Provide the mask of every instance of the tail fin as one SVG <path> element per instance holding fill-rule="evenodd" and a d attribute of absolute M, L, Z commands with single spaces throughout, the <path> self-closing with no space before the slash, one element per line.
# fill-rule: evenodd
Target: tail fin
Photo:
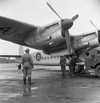
<path fill-rule="evenodd" d="M 19 45 L 19 55 L 23 55 L 24 54 L 24 50 L 22 45 Z"/>

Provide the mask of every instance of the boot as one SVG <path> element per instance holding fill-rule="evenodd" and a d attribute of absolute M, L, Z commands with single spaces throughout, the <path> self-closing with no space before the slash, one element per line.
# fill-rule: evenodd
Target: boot
<path fill-rule="evenodd" d="M 26 77 L 23 78 L 23 83 L 26 84 Z"/>
<path fill-rule="evenodd" d="M 32 84 L 31 81 L 31 77 L 28 77 L 28 83 L 31 84 Z"/>

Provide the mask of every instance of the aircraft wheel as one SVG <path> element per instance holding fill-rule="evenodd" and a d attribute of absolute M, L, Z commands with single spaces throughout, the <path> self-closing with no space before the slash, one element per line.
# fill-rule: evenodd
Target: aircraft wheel
<path fill-rule="evenodd" d="M 98 65 L 95 69 L 95 73 L 97 77 L 100 77 L 100 65 Z"/>

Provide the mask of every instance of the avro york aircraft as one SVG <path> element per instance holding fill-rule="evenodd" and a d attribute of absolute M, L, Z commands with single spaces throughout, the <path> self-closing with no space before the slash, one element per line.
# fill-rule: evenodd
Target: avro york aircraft
<path fill-rule="evenodd" d="M 55 55 L 59 56 L 62 55 L 69 56 L 77 52 L 80 53 L 85 50 L 88 49 L 90 49 L 99 46 L 100 38 L 99 39 L 100 31 L 100 30 L 97 30 L 97 32 L 84 33 L 83 35 L 74 36 L 70 35 L 69 30 L 72 26 L 75 19 L 76 20 L 78 18 L 78 14 L 74 16 L 70 19 L 62 19 L 58 14 L 52 7 L 48 2 L 47 4 L 50 8 L 60 19 L 61 20 L 52 23 L 48 25 L 42 27 L 38 26 L 36 26 L 25 23 L 8 18 L 0 16 L 0 39 L 6 40 L 14 43 L 29 47 L 40 50 L 43 50 L 44 53 L 53 56 L 51 55 Z"/>

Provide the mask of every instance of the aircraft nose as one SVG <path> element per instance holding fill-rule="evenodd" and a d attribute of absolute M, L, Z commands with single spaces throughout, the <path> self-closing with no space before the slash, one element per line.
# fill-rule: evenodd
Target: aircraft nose
<path fill-rule="evenodd" d="M 63 29 L 67 30 L 71 28 L 73 24 L 73 20 L 71 19 L 63 19 L 61 23 Z"/>

